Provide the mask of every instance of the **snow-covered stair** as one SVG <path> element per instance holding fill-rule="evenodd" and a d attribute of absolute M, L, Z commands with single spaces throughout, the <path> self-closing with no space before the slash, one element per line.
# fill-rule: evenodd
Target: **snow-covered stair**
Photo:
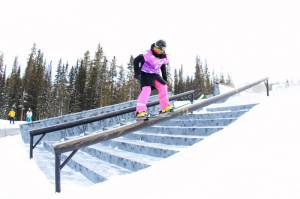
<path fill-rule="evenodd" d="M 216 107 L 212 108 L 206 108 L 207 111 L 211 112 L 226 111 L 237 111 L 246 110 L 246 111 L 250 109 L 256 105 L 257 104 L 245 104 L 247 105 L 243 105 L 229 106 Z"/>
<path fill-rule="evenodd" d="M 186 148 L 186 146 L 174 145 L 169 145 L 161 143 L 154 143 L 146 142 L 140 139 L 129 139 L 125 137 L 120 137 L 114 139 L 110 141 L 103 142 L 102 144 L 108 146 L 109 146 L 120 149 L 121 150 L 129 151 L 137 153 L 149 155 L 157 157 L 161 157 L 164 158 L 174 154 L 175 153 L 182 149 Z"/>
<path fill-rule="evenodd" d="M 153 162 L 161 160 L 162 158 L 157 157 L 143 154 L 137 153 L 121 150 L 117 148 L 109 147 L 105 146 L 100 143 L 101 144 L 97 144 L 81 149 L 92 156 L 96 157 L 109 163 L 114 164 L 132 171 L 136 171 L 147 167 L 150 166 Z"/>
<path fill-rule="evenodd" d="M 79 173 L 93 183 L 97 183 L 108 179 L 114 176 L 128 174 L 148 167 L 163 159 L 168 157 L 204 139 L 208 136 L 221 130 L 252 108 L 256 104 L 251 104 L 232 106 L 224 106 L 224 104 L 218 104 L 218 106 L 212 106 L 198 111 L 194 111 L 193 114 L 182 115 L 175 118 L 158 123 L 157 124 L 125 135 L 114 139 L 93 145 L 80 149 L 67 164 L 68 178 L 70 174 L 70 170 L 73 170 L 74 174 Z M 45 142 L 44 146 L 48 151 L 52 151 L 51 146 L 54 143 Z M 63 160 L 67 157 L 68 153 L 62 155 Z M 62 182 L 66 176 L 62 171 Z M 36 159 L 45 157 L 37 155 Z M 49 178 L 53 178 L 53 175 L 48 175 Z M 43 168 L 48 172 L 50 169 Z"/>
<path fill-rule="evenodd" d="M 219 112 L 215 111 L 209 112 L 196 112 L 196 110 L 193 114 L 183 115 L 176 118 L 177 119 L 191 120 L 196 119 L 212 119 L 233 118 L 237 118 L 239 117 L 248 111 L 249 110 L 240 110 L 238 111 L 223 111 Z M 213 110 L 215 109 L 210 109 Z"/>
<path fill-rule="evenodd" d="M 206 136 L 223 129 L 223 127 L 209 126 L 192 126 L 194 127 L 188 126 L 189 127 L 177 125 L 175 126 L 154 126 L 146 128 L 143 132 L 147 132 L 163 134 L 174 135 L 185 135 L 202 136 Z"/>
<path fill-rule="evenodd" d="M 146 142 L 155 143 L 161 143 L 169 145 L 178 145 L 189 146 L 203 139 L 204 138 L 203 136 L 189 135 L 172 135 L 166 134 L 143 132 L 140 131 L 132 133 L 123 136 L 129 139 L 137 140 L 141 140 Z"/>
<path fill-rule="evenodd" d="M 91 155 L 80 150 L 76 153 L 68 163 L 68 166 L 76 171 L 80 172 L 81 173 L 90 180 L 95 183 L 101 182 L 106 180 L 110 178 L 111 176 L 120 175 L 126 174 L 132 172 L 129 170 L 119 166 L 100 159 Z M 62 159 L 66 159 L 67 157 L 66 155 L 62 155 Z"/>
<path fill-rule="evenodd" d="M 67 165 L 67 169 L 72 169 L 80 173 L 88 179 L 93 182 L 96 183 L 106 180 L 111 176 L 125 174 L 130 173 L 131 171 L 127 169 L 118 166 L 102 160 L 89 154 L 84 152 L 80 149 L 72 158 L 68 163 Z M 44 142 L 44 147 L 49 151 L 53 152 L 52 149 L 52 142 Z M 66 153 L 62 155 L 62 160 L 65 160 L 70 153 Z M 52 161 L 52 167 L 54 172 L 54 161 Z M 51 178 L 54 178 L 54 175 L 52 175 Z"/>
<path fill-rule="evenodd" d="M 54 155 L 53 153 L 49 153 L 49 149 L 44 145 L 42 146 L 38 146 L 38 147 L 35 152 L 35 161 L 39 168 L 44 172 L 46 176 L 50 181 L 52 183 L 54 183 L 55 175 L 55 170 Z M 90 186 L 91 185 L 95 183 L 86 177 L 82 172 L 78 172 L 74 171 L 74 169 L 67 165 L 61 170 L 61 175 L 64 176 L 64 181 L 72 181 L 77 184 Z"/>
<path fill-rule="evenodd" d="M 235 120 L 237 119 L 235 118 L 224 118 L 206 119 L 187 119 L 183 118 L 179 119 L 175 118 L 177 119 L 172 119 L 161 123 L 158 125 L 167 127 L 172 126 L 191 127 L 195 127 L 195 126 L 199 127 L 208 126 L 206 127 L 215 126 L 221 126 L 221 127 L 229 125 L 229 124 Z"/>

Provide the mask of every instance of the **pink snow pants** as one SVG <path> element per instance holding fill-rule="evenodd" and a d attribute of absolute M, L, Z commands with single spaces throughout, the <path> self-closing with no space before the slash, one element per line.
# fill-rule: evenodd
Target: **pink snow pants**
<path fill-rule="evenodd" d="M 137 101 L 136 112 L 146 112 L 147 110 L 147 105 L 149 98 L 151 94 L 151 86 L 144 86 L 141 91 L 138 97 Z M 155 87 L 158 91 L 158 93 L 160 104 L 160 108 L 162 109 L 166 108 L 169 104 L 168 92 L 166 91 L 168 90 L 167 85 L 165 85 L 156 80 L 155 79 L 154 85 L 155 83 Z"/>

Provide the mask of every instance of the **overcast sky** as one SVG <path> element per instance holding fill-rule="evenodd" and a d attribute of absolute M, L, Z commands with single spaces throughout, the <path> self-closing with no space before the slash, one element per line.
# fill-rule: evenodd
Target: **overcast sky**
<path fill-rule="evenodd" d="M 192 74 L 196 55 L 207 60 L 209 68 L 218 72 L 230 73 L 235 82 L 248 82 L 268 76 L 272 79 L 300 78 L 299 68 L 300 64 L 299 56 L 300 50 L 300 25 L 298 21 L 300 14 L 296 0 L 253 0 L 249 1 L 241 0 L 197 0 L 171 1 L 153 0 L 149 1 L 139 0 L 28 0 L 0 0 L 1 4 L 0 19 L 0 51 L 4 53 L 5 62 L 8 66 L 12 65 L 14 57 L 18 56 L 21 63 L 25 62 L 34 43 L 43 51 L 47 60 L 57 62 L 59 58 L 72 64 L 88 50 L 94 53 L 99 42 L 110 60 L 115 55 L 119 64 L 126 65 L 131 54 L 135 56 L 148 49 L 151 43 L 159 39 L 166 39 L 168 46 L 167 51 L 171 60 L 170 67 L 177 68 L 182 64 L 186 73 Z"/>

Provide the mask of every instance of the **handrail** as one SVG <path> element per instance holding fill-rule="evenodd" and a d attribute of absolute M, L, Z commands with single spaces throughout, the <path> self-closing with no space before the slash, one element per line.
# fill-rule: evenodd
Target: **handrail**
<path fill-rule="evenodd" d="M 226 93 L 218 95 L 184 107 L 177 109 L 173 112 L 165 114 L 159 115 L 146 121 L 138 122 L 120 127 L 115 129 L 107 130 L 97 134 L 93 134 L 56 144 L 53 145 L 55 156 L 55 188 L 56 192 L 61 192 L 60 175 L 60 171 L 67 162 L 80 148 L 95 144 L 100 142 L 119 137 L 133 131 L 135 131 L 144 127 L 153 125 L 154 124 L 183 114 L 188 113 L 203 107 L 207 106 L 225 98 L 227 98 L 238 93 L 250 88 L 262 82 L 265 82 L 267 92 L 267 96 L 269 96 L 268 79 L 269 78 L 265 78 L 260 80 L 242 87 Z M 61 164 L 61 153 L 72 151 L 71 155 Z"/>
<path fill-rule="evenodd" d="M 49 133 L 60 130 L 70 128 L 81 125 L 91 123 L 93 122 L 102 120 L 120 115 L 128 113 L 133 112 L 135 111 L 136 107 L 129 107 L 124 109 L 110 112 L 95 116 L 81 119 L 74 121 L 67 122 L 50 126 L 37 129 L 34 129 L 29 131 L 30 137 L 30 160 L 33 156 L 33 150 L 43 138 L 47 133 Z M 192 91 L 189 91 L 172 96 L 169 99 L 170 101 L 181 98 L 186 96 L 190 96 L 190 100 L 193 104 L 194 94 L 194 90 L 190 90 Z M 155 101 L 147 104 L 148 107 L 154 106 L 159 104 L 159 101 Z M 33 143 L 35 135 L 36 136 L 38 135 L 42 135 L 36 142 L 35 144 Z"/>

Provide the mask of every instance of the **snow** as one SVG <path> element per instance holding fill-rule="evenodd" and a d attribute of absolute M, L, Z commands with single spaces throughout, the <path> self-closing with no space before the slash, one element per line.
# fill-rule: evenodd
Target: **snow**
<path fill-rule="evenodd" d="M 15 122 L 14 124 L 10 124 L 9 121 L 10 120 L 4 120 L 0 119 L 0 129 L 16 128 L 19 128 L 19 125 L 27 122 L 21 121 L 15 121 Z"/>
<path fill-rule="evenodd" d="M 62 193 L 54 193 L 54 185 L 49 182 L 33 160 L 29 160 L 28 148 L 23 143 L 19 135 L 0 138 L 0 154 L 1 158 L 0 171 L 1 178 L 0 183 L 0 198 L 34 198 L 52 199 L 83 198 L 95 199 L 100 198 L 129 198 L 133 199 L 148 198 L 170 198 L 174 199 L 181 198 L 209 198 L 254 199 L 252 198 L 289 199 L 300 198 L 300 162 L 299 158 L 300 144 L 300 137 L 298 123 L 298 118 L 300 95 L 300 87 L 295 86 L 270 92 L 270 97 L 266 97 L 265 92 L 239 95 L 230 99 L 227 103 L 241 103 L 256 98 L 260 103 L 223 130 L 208 137 L 202 141 L 168 158 L 158 162 L 149 168 L 127 175 L 119 176 L 105 182 L 89 186 L 78 186 L 65 182 L 62 186 Z"/>
<path fill-rule="evenodd" d="M 0 197 L 1 199 L 20 198 L 39 198 L 36 196 L 47 196 L 53 195 L 53 188 L 48 182 L 46 178 L 37 167 L 34 161 L 29 161 L 29 156 L 20 136 L 8 136 L 0 139 L 1 160 L 0 169 L 0 188 L 1 186 Z"/>

